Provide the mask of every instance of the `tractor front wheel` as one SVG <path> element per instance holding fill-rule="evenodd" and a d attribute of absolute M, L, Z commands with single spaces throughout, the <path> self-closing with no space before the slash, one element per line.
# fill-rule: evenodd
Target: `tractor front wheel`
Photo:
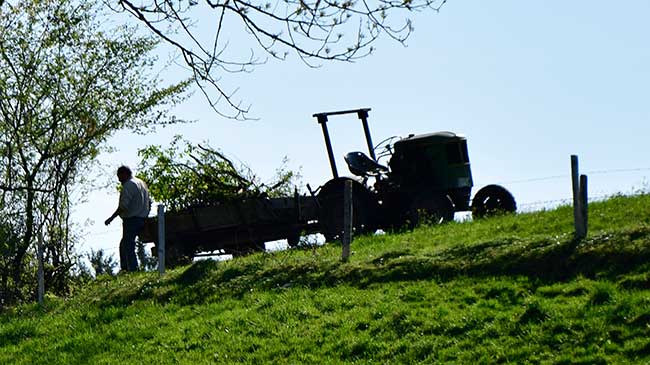
<path fill-rule="evenodd" d="M 474 219 L 478 219 L 489 216 L 507 213 L 514 213 L 516 210 L 516 203 L 512 194 L 507 190 L 501 186 L 497 185 L 488 185 L 479 190 L 472 201 L 472 216 Z"/>

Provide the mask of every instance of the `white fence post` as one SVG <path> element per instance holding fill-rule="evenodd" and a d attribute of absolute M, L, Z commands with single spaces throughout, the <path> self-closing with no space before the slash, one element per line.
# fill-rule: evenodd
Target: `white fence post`
<path fill-rule="evenodd" d="M 344 194 L 344 214 L 342 245 L 342 260 L 345 262 L 349 260 L 350 252 L 350 246 L 352 238 L 353 222 L 353 212 L 352 185 L 352 181 L 349 180 L 345 181 Z"/>
<path fill-rule="evenodd" d="M 44 302 L 44 268 L 43 255 L 44 257 L 43 248 L 43 234 L 41 229 L 38 235 L 37 251 L 38 269 L 38 303 L 42 306 Z"/>
<path fill-rule="evenodd" d="M 158 242 L 157 246 L 158 260 L 158 265 L 159 273 L 162 277 L 165 271 L 165 208 L 163 204 L 158 204 Z"/>

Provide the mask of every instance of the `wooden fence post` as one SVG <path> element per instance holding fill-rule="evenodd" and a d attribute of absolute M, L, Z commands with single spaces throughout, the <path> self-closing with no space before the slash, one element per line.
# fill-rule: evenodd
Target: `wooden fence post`
<path fill-rule="evenodd" d="M 43 234 L 41 229 L 38 235 L 37 251 L 38 269 L 38 303 L 42 306 L 44 302 L 44 268 L 43 255 L 44 257 L 43 248 Z"/>
<path fill-rule="evenodd" d="M 349 260 L 350 252 L 350 244 L 352 239 L 353 221 L 353 216 L 352 181 L 346 180 L 344 188 L 344 203 L 343 226 L 342 249 L 342 261 L 346 262 Z"/>
<path fill-rule="evenodd" d="M 578 239 L 582 239 L 586 237 L 587 229 L 586 215 L 587 211 L 586 205 L 588 204 L 587 189 L 587 179 L 586 175 L 579 176 L 579 163 L 577 155 L 571 155 L 572 180 L 573 200 L 574 219 L 575 237 Z"/>
<path fill-rule="evenodd" d="M 580 200 L 581 204 L 580 208 L 581 210 L 582 228 L 582 232 L 584 235 L 582 238 L 586 237 L 588 230 L 588 180 L 587 175 L 580 175 Z"/>
<path fill-rule="evenodd" d="M 158 263 L 159 275 L 163 275 L 165 272 L 165 208 L 163 204 L 158 204 L 158 245 L 157 249 L 158 257 Z"/>

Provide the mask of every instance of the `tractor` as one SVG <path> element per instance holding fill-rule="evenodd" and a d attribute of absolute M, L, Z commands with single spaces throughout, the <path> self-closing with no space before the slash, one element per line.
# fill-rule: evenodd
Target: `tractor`
<path fill-rule="evenodd" d="M 470 200 L 473 183 L 466 138 L 451 132 L 441 132 L 418 135 L 410 135 L 404 138 L 390 137 L 377 145 L 373 144 L 368 122 L 369 108 L 313 114 L 322 129 L 333 178 L 313 192 L 320 206 L 318 219 L 321 231 L 327 240 L 331 241 L 341 237 L 343 228 L 344 188 L 347 180 L 352 182 L 353 231 L 357 234 L 373 232 L 377 230 L 394 230 L 413 228 L 423 223 L 437 224 L 452 221 L 456 212 L 471 211 L 474 220 L 494 214 L 516 212 L 516 202 L 511 193 L 499 185 L 489 185 L 482 188 Z M 343 177 L 339 176 L 328 129 L 329 117 L 356 113 L 363 126 L 369 155 L 356 151 L 347 153 L 344 158 L 353 177 Z M 386 165 L 379 162 L 383 159 L 387 159 Z"/>

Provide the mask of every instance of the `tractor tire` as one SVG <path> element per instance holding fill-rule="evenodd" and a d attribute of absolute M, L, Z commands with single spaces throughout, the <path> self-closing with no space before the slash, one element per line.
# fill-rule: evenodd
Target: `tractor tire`
<path fill-rule="evenodd" d="M 165 267 L 171 268 L 188 265 L 192 263 L 193 261 L 194 252 L 190 250 L 184 248 L 179 245 L 174 244 L 173 242 L 168 242 L 165 255 Z"/>
<path fill-rule="evenodd" d="M 243 257 L 254 253 L 261 252 L 265 251 L 265 243 L 261 242 L 263 243 L 258 243 L 243 245 L 235 249 L 231 249 L 226 252 L 230 254 L 235 258 L 238 257 Z"/>
<path fill-rule="evenodd" d="M 512 213 L 516 212 L 517 207 L 516 202 L 512 194 L 507 190 L 501 186 L 497 185 L 488 185 L 479 190 L 472 200 L 472 218 L 477 219 L 502 214 Z"/>
<path fill-rule="evenodd" d="M 300 240 L 301 236 L 299 233 L 296 233 L 291 235 L 287 238 L 287 242 L 290 248 L 294 248 L 298 246 L 300 244 Z"/>
<path fill-rule="evenodd" d="M 318 195 L 318 199 L 320 207 L 319 218 L 320 229 L 327 242 L 331 242 L 341 239 L 343 234 L 344 192 L 345 181 L 350 179 L 343 178 L 339 178 L 330 181 L 322 188 Z M 353 180 L 352 202 L 353 208 L 353 232 L 354 236 L 374 231 L 375 226 L 372 216 L 378 211 L 372 207 L 377 206 L 372 195 L 365 186 Z"/>
<path fill-rule="evenodd" d="M 407 220 L 406 225 L 410 230 L 424 224 L 430 224 L 434 225 L 441 224 L 453 221 L 454 217 L 455 209 L 452 199 L 448 195 L 442 194 L 425 194 L 415 197 L 409 207 L 406 216 Z"/>

